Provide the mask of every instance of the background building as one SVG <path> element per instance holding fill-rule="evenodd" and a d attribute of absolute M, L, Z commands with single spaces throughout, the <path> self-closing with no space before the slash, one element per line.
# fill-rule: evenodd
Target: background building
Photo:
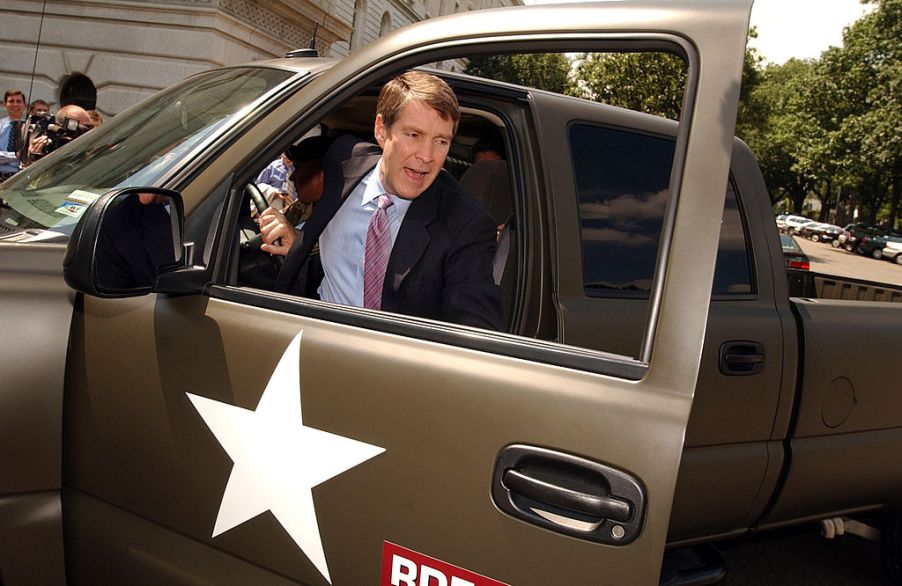
<path fill-rule="evenodd" d="M 314 29 L 318 24 L 316 47 L 323 56 L 340 57 L 405 24 L 449 13 L 514 4 L 523 4 L 520 0 L 92 0 L 4 0 L 0 5 L 0 89 L 21 88 L 31 100 L 42 99 L 50 103 L 52 112 L 65 103 L 75 103 L 113 116 L 152 94 L 192 74 L 209 68 L 283 56 L 289 50 L 310 46 Z"/>

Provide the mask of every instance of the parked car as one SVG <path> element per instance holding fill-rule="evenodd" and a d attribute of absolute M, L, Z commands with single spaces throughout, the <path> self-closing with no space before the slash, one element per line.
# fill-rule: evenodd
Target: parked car
<path fill-rule="evenodd" d="M 815 221 L 810 218 L 797 215 L 787 215 L 784 221 L 786 231 L 791 234 L 797 232 L 803 225 Z"/>
<path fill-rule="evenodd" d="M 858 253 L 865 256 L 869 256 L 875 259 L 883 259 L 882 251 L 888 242 L 902 242 L 902 235 L 896 233 L 892 233 L 888 235 L 878 236 L 865 236 L 861 238 L 856 249 Z"/>
<path fill-rule="evenodd" d="M 883 258 L 894 262 L 898 264 L 902 264 L 902 242 L 896 241 L 890 241 L 892 242 L 887 242 L 881 253 Z"/>
<path fill-rule="evenodd" d="M 831 242 L 837 238 L 842 232 L 842 228 L 833 224 L 818 222 L 811 222 L 800 227 L 796 233 L 815 242 Z"/>
<path fill-rule="evenodd" d="M 783 231 L 785 227 L 785 220 L 788 214 L 783 213 L 776 216 L 775 220 L 778 230 Z"/>
<path fill-rule="evenodd" d="M 810 270 L 810 262 L 807 256 L 796 242 L 793 236 L 788 234 L 781 234 L 780 237 L 784 258 L 784 264 L 787 269 L 802 270 Z"/>
<path fill-rule="evenodd" d="M 833 247 L 841 247 L 848 252 L 852 252 L 856 251 L 861 239 L 867 236 L 880 236 L 885 233 L 877 226 L 864 223 L 850 223 L 845 226 L 840 234 L 834 242 Z"/>

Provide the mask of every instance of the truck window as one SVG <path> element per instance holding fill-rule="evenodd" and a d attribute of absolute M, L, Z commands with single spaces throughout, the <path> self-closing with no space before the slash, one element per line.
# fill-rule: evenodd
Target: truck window
<path fill-rule="evenodd" d="M 584 290 L 588 297 L 647 297 L 650 291 L 666 203 L 674 149 L 672 139 L 586 124 L 574 124 L 569 131 L 573 159 L 580 220 Z M 746 238 L 739 206 L 733 189 L 728 186 L 722 224 L 713 291 L 713 295 L 748 294 L 753 292 Z"/>

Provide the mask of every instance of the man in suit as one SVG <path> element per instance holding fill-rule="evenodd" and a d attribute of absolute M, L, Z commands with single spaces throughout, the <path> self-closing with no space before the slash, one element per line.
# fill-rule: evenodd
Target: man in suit
<path fill-rule="evenodd" d="M 299 233 L 286 220 L 280 230 L 270 230 L 262 250 L 287 255 L 275 287 L 278 291 L 311 296 L 315 292 L 323 300 L 499 330 L 502 326 L 500 292 L 493 279 L 492 265 L 495 249 L 495 226 L 491 216 L 442 169 L 461 114 L 452 89 L 443 80 L 424 72 L 409 71 L 386 83 L 379 96 L 374 131 L 378 146 L 347 136 L 337 139 L 324 160 L 324 193 L 312 216 Z M 318 242 L 320 253 L 317 260 L 309 255 Z"/>

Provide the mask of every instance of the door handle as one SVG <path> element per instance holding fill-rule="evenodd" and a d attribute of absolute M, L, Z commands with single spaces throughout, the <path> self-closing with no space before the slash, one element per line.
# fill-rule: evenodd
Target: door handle
<path fill-rule="evenodd" d="M 729 341 L 723 343 L 720 348 L 719 359 L 719 369 L 722 374 L 730 376 L 744 376 L 758 374 L 763 370 L 765 360 L 764 347 L 761 343 L 749 341 Z"/>
<path fill-rule="evenodd" d="M 513 469 L 509 469 L 504 472 L 503 479 L 505 486 L 521 495 L 534 500 L 547 503 L 588 516 L 603 518 L 605 517 L 624 522 L 630 521 L 632 508 L 630 503 L 620 499 L 595 495 L 571 489 L 533 478 L 523 473 Z"/>
<path fill-rule="evenodd" d="M 573 455 L 537 447 L 517 444 L 504 447 L 496 460 L 492 483 L 492 499 L 501 511 L 516 518 L 560 533 L 587 540 L 615 545 L 631 543 L 640 534 L 645 514 L 645 491 L 640 481 L 627 473 L 604 464 Z"/>

